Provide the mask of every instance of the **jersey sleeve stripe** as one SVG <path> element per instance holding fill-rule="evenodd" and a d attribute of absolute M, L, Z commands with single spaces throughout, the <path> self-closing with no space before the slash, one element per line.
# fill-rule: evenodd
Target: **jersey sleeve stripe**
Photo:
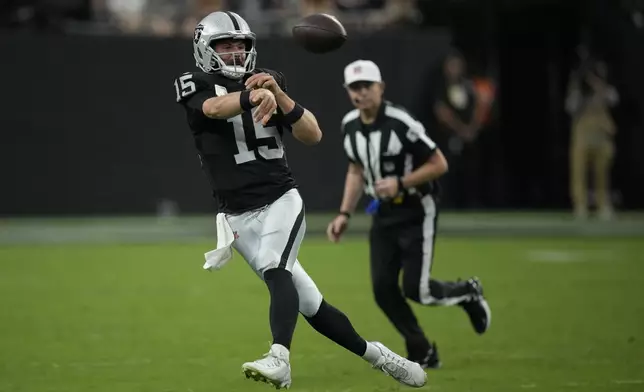
<path fill-rule="evenodd" d="M 426 131 L 423 125 L 404 110 L 388 105 L 385 109 L 385 115 L 392 118 L 396 119 L 400 121 L 408 127 L 410 132 L 412 132 L 418 136 L 418 138 L 426 144 L 432 149 L 436 148 L 436 144 L 426 133 Z"/>
<path fill-rule="evenodd" d="M 418 137 L 418 139 L 425 143 L 432 150 L 436 148 L 436 144 L 435 143 L 426 133 L 425 129 L 421 123 L 417 121 L 408 127 L 410 132 L 414 132 Z"/>
<path fill-rule="evenodd" d="M 389 117 L 394 118 L 402 122 L 409 127 L 412 127 L 412 124 L 417 123 L 417 121 L 410 114 L 403 110 L 390 105 L 387 105 L 385 109 L 385 115 Z"/>

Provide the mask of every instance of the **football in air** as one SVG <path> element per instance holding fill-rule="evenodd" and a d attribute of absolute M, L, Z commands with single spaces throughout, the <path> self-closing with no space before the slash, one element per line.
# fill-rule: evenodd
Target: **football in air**
<path fill-rule="evenodd" d="M 292 33 L 295 40 L 301 47 L 310 52 L 319 54 L 333 51 L 341 47 L 347 41 L 347 34 L 345 29 L 338 19 L 331 15 L 322 13 L 315 13 L 307 16 L 300 20 L 292 29 Z"/>

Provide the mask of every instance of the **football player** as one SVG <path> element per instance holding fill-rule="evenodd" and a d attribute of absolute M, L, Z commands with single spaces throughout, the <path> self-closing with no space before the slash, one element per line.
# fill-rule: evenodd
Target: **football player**
<path fill-rule="evenodd" d="M 219 231 L 219 219 L 223 218 L 222 227 L 235 233 L 232 245 L 267 286 L 270 294 L 269 319 L 273 340 L 269 353 L 262 358 L 242 365 L 243 371 L 248 378 L 266 382 L 278 388 L 291 386 L 291 372 L 289 357 L 291 342 L 299 311 L 314 329 L 404 384 L 419 387 L 426 383 L 426 374 L 420 366 L 396 354 L 378 342 L 367 342 L 356 332 L 346 316 L 327 302 L 299 262 L 297 256 L 305 231 L 304 205 L 286 160 L 282 138 L 286 130 L 305 145 L 314 145 L 320 141 L 322 134 L 314 115 L 287 96 L 285 76 L 273 70 L 255 68 L 257 55 L 255 36 L 244 19 L 234 12 L 214 12 L 203 19 L 195 29 L 193 42 L 194 56 L 200 71 L 185 73 L 175 80 L 176 100 L 185 110 L 202 168 L 208 178 L 219 205 L 218 236 L 226 234 Z"/>

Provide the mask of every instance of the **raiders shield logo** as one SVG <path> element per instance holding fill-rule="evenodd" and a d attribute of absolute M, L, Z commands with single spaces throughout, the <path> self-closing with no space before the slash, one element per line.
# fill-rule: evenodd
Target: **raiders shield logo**
<path fill-rule="evenodd" d="M 199 24 L 195 29 L 193 39 L 193 40 L 196 45 L 199 41 L 201 37 L 204 26 L 201 24 Z"/>

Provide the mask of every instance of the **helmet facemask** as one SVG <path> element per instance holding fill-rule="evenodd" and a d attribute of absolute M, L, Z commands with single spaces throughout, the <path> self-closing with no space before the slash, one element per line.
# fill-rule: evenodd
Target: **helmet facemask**
<path fill-rule="evenodd" d="M 253 71 L 255 67 L 257 53 L 255 49 L 255 36 L 252 34 L 221 34 L 205 37 L 204 35 L 196 36 L 195 49 L 195 59 L 199 68 L 208 73 L 220 72 L 224 76 L 235 80 L 242 79 L 244 75 Z M 217 53 L 214 48 L 217 41 L 225 39 L 242 40 L 245 42 L 245 50 L 226 53 Z M 232 60 L 228 65 L 221 57 L 231 54 Z M 244 56 L 244 62 L 239 58 L 242 53 Z"/>
<path fill-rule="evenodd" d="M 255 67 L 256 57 L 256 52 L 254 46 L 254 40 L 247 38 L 242 41 L 244 41 L 246 50 L 242 51 L 226 52 L 217 53 L 214 48 L 216 43 L 219 39 L 210 41 L 210 48 L 212 48 L 211 61 L 213 72 L 220 71 L 223 76 L 233 79 L 241 79 L 244 75 L 253 71 Z M 230 56 L 232 61 L 225 62 L 222 57 L 225 57 Z"/>

